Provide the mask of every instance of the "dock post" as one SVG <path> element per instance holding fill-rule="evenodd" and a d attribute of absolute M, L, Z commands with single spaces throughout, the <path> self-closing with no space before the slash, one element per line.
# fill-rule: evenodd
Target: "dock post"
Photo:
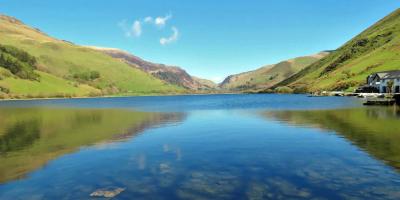
<path fill-rule="evenodd" d="M 394 98 L 397 105 L 400 105 L 400 94 L 396 94 L 392 97 Z"/>

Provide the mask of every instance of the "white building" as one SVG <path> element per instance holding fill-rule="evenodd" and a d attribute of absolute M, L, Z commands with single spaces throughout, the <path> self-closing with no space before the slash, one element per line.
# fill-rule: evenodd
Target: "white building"
<path fill-rule="evenodd" d="M 392 70 L 394 71 L 389 71 L 379 72 L 372 74 L 367 77 L 367 85 L 372 88 L 374 88 L 380 93 L 390 93 L 388 92 L 395 93 L 400 93 L 400 70 Z M 392 82 L 392 88 L 388 88 L 388 83 Z"/>

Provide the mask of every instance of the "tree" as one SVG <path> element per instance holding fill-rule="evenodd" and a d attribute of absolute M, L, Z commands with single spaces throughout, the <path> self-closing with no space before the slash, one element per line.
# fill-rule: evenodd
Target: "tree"
<path fill-rule="evenodd" d="M 388 93 L 392 93 L 393 89 L 394 81 L 393 80 L 389 80 L 387 83 Z"/>

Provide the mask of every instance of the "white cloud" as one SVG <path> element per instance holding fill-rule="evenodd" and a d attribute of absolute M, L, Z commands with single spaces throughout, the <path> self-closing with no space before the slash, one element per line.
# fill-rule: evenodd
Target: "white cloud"
<path fill-rule="evenodd" d="M 131 30 L 132 34 L 133 34 L 133 36 L 137 37 L 141 36 L 142 32 L 142 29 L 141 22 L 137 20 L 133 23 Z"/>
<path fill-rule="evenodd" d="M 131 25 L 126 19 L 117 24 L 123 31 L 124 32 L 126 37 L 139 37 L 142 35 L 143 27 L 147 25 L 148 24 L 153 25 L 159 28 L 164 28 L 167 24 L 168 21 L 172 18 L 172 14 L 166 14 L 168 15 L 155 17 L 149 16 L 148 16 L 144 18 L 135 20 Z M 165 45 L 169 44 L 178 40 L 179 34 L 179 33 L 178 29 L 174 26 L 171 27 L 172 31 L 172 35 L 168 37 L 161 37 L 159 41 L 161 45 Z"/>
<path fill-rule="evenodd" d="M 127 21 L 125 20 L 124 20 L 120 22 L 119 21 L 118 25 L 124 32 L 126 37 L 140 37 L 142 33 L 142 27 L 141 22 L 137 20 L 133 22 L 134 23 L 130 26 L 129 26 Z"/>
<path fill-rule="evenodd" d="M 172 18 L 172 16 L 173 15 L 169 14 L 164 17 L 156 17 L 154 20 L 154 24 L 159 27 L 164 27 L 168 20 Z"/>
<path fill-rule="evenodd" d="M 153 23 L 153 18 L 149 16 L 145 18 L 144 21 L 146 23 Z"/>
<path fill-rule="evenodd" d="M 127 25 L 127 20 L 122 20 L 124 21 L 120 21 L 118 24 L 118 26 L 122 29 L 125 34 L 126 37 L 129 37 L 129 29 Z"/>
<path fill-rule="evenodd" d="M 145 17 L 142 21 L 144 22 L 142 23 L 153 24 L 158 27 L 161 28 L 162 28 L 168 23 L 166 22 L 172 18 L 172 16 L 173 15 L 169 14 L 165 16 L 164 17 L 160 16 L 154 18 L 150 16 Z"/>
<path fill-rule="evenodd" d="M 174 42 L 178 39 L 179 35 L 179 32 L 177 28 L 173 26 L 171 29 L 172 29 L 173 33 L 170 37 L 167 38 L 163 37 L 160 39 L 160 44 L 162 45 L 166 45 L 170 43 Z"/>

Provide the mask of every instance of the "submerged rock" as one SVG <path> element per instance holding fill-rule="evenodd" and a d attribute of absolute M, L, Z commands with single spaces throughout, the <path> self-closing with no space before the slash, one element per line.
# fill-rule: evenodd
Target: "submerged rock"
<path fill-rule="evenodd" d="M 124 188 L 103 188 L 95 191 L 90 194 L 91 197 L 101 197 L 112 198 L 118 195 L 126 189 Z"/>
<path fill-rule="evenodd" d="M 182 182 L 177 192 L 179 197 L 185 199 L 235 199 L 235 190 L 240 187 L 240 182 L 238 177 L 226 172 L 220 172 L 200 171 L 196 171 L 188 175 L 186 179 Z"/>
<path fill-rule="evenodd" d="M 169 173 L 171 170 L 171 168 L 169 164 L 166 163 L 161 163 L 159 166 L 161 175 L 162 174 Z"/>

